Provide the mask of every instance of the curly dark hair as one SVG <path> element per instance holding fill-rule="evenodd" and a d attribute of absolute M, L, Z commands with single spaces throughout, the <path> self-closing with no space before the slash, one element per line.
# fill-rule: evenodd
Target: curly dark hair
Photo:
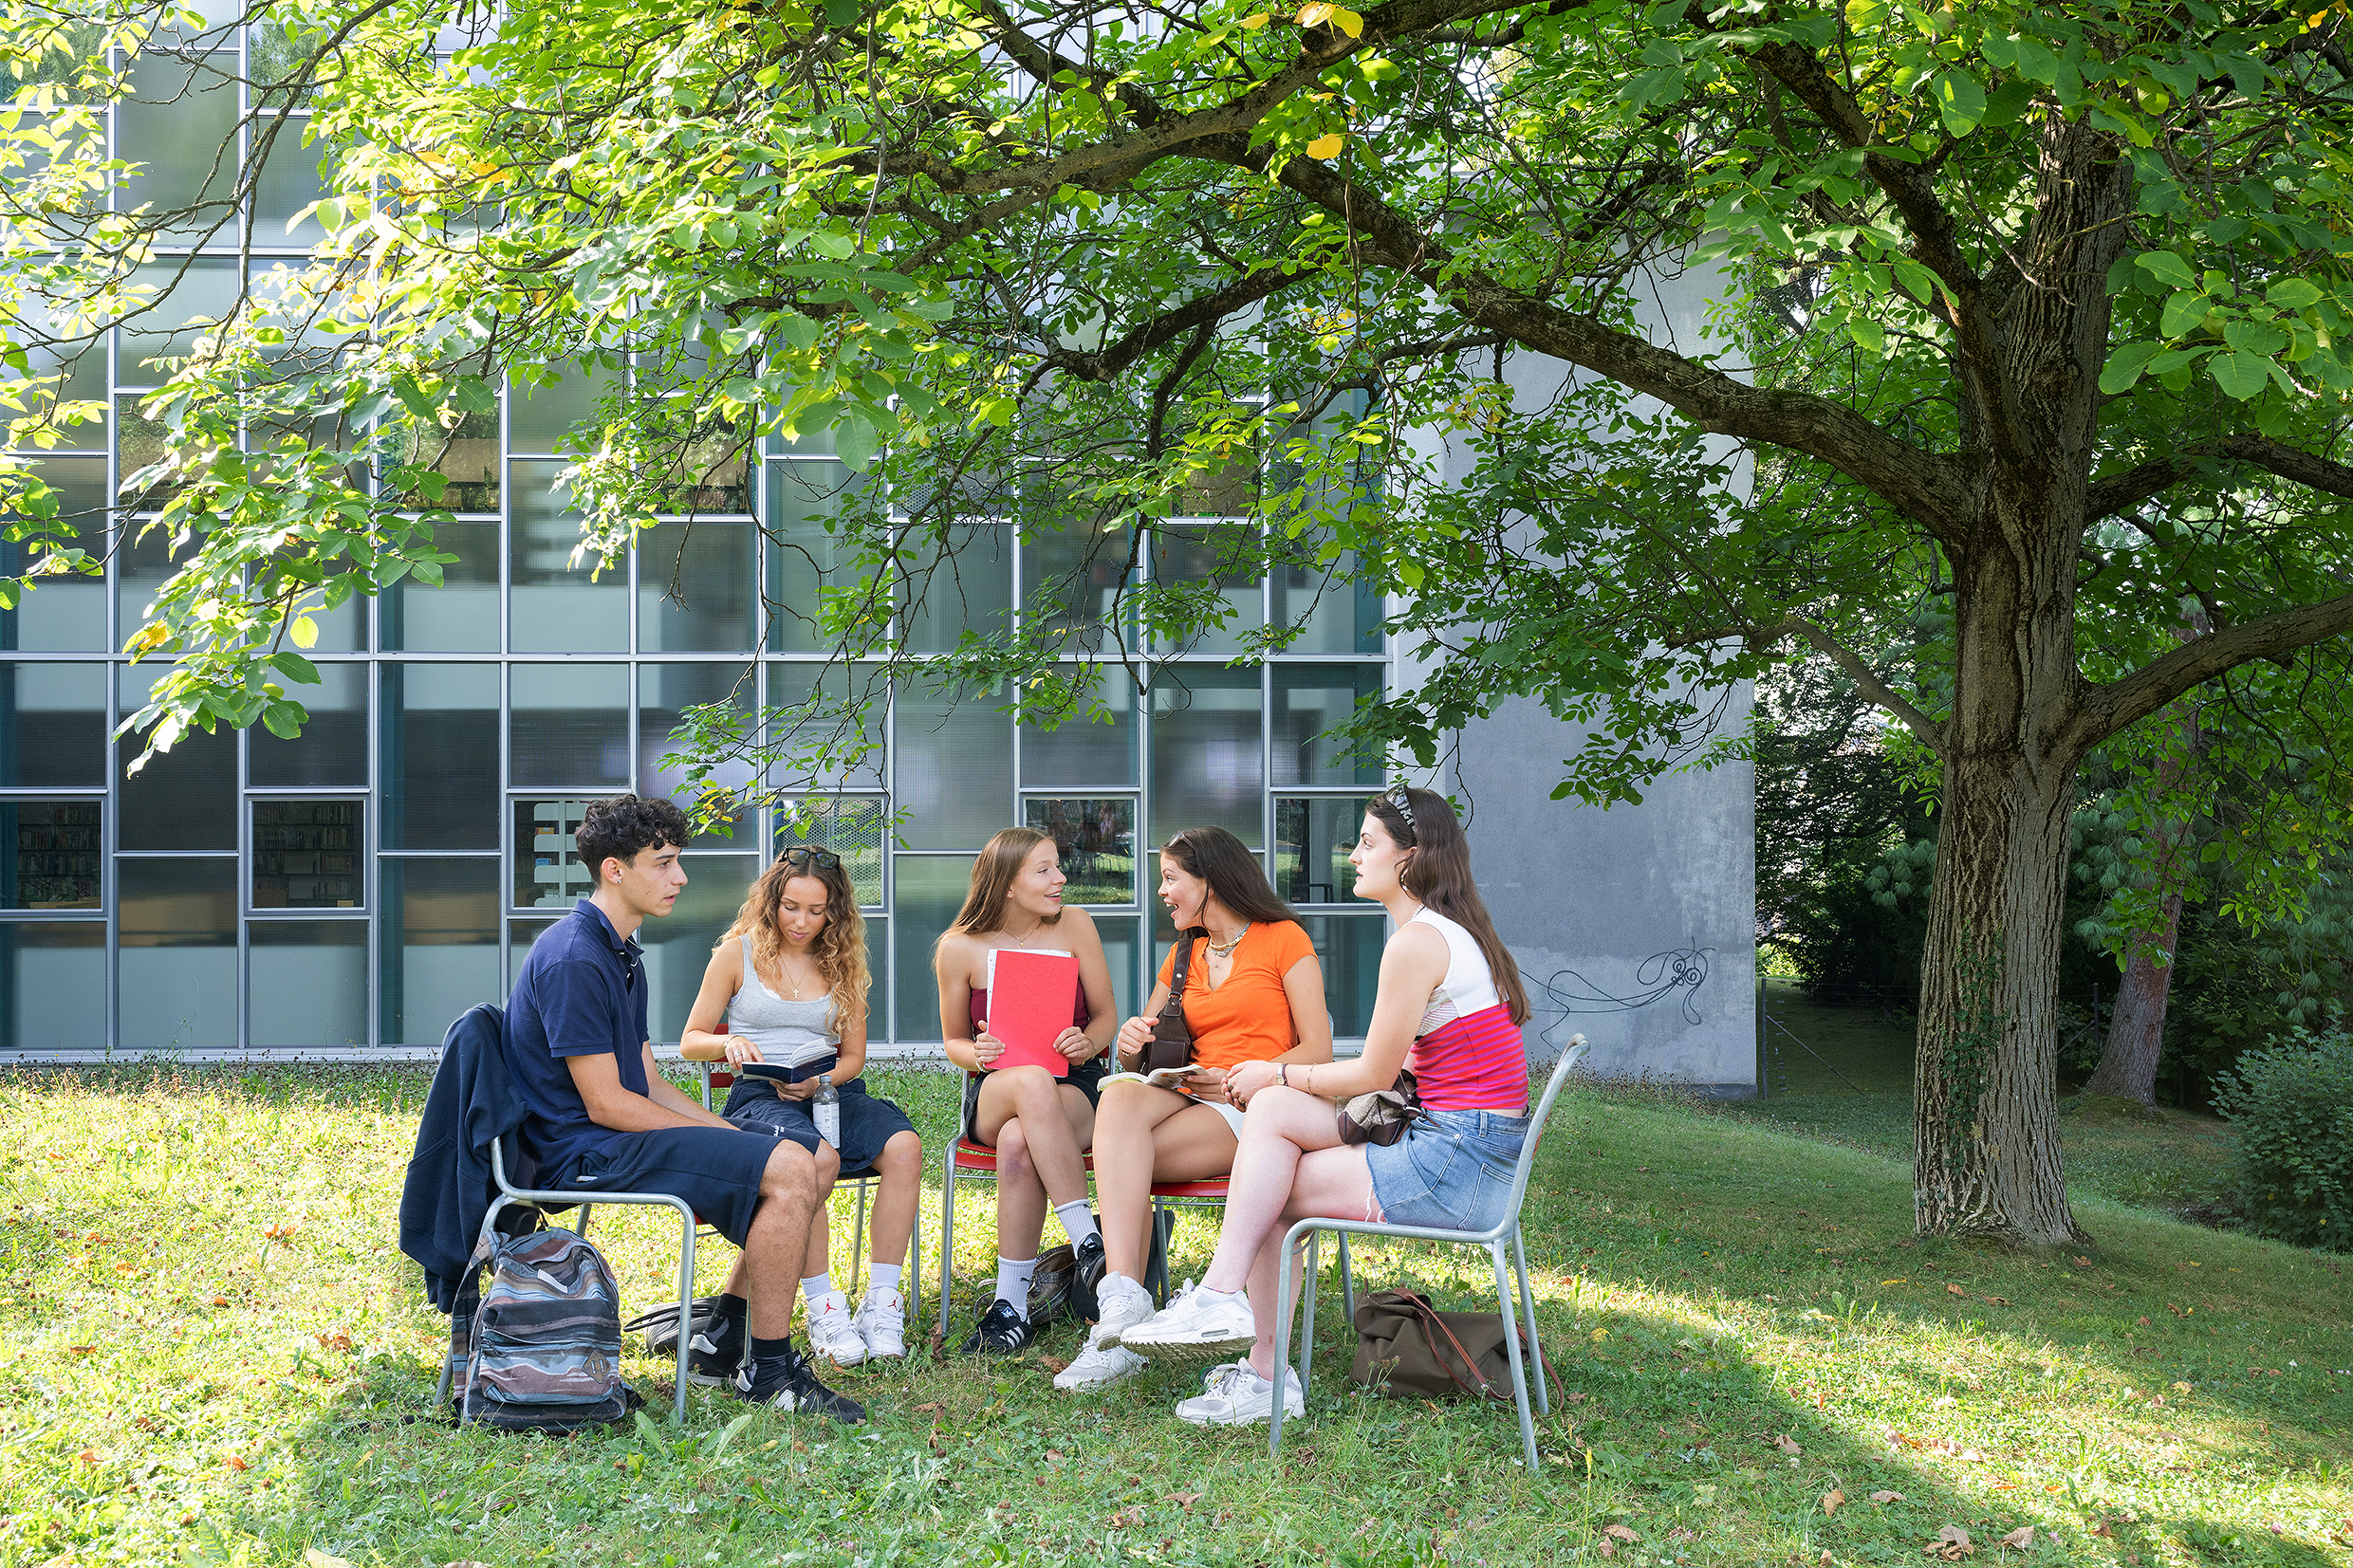
<path fill-rule="evenodd" d="M 584 861 L 600 882 L 604 860 L 616 858 L 627 865 L 645 849 L 664 844 L 684 848 L 692 835 L 681 811 L 669 800 L 648 800 L 627 793 L 589 803 L 574 837 Z"/>

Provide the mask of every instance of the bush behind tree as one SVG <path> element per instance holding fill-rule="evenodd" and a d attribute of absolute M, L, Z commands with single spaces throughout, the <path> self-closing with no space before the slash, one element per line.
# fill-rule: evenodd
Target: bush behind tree
<path fill-rule="evenodd" d="M 2353 1251 L 2353 1034 L 2341 1015 L 2327 1033 L 2317 1035 L 2301 1024 L 2264 1049 L 2246 1054 L 2217 1086 L 2216 1103 L 2238 1130 L 2238 1185 L 2245 1228 L 2272 1239 L 2336 1251 Z"/>

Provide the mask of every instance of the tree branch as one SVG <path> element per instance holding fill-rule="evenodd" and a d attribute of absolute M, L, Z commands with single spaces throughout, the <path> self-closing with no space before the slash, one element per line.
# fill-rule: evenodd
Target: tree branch
<path fill-rule="evenodd" d="M 2120 681 L 2104 685 L 2087 682 L 2063 739 L 2075 757 L 2163 707 L 2193 688 L 2253 658 L 2279 659 L 2313 644 L 2353 632 L 2353 593 L 2215 631 L 2177 648 Z"/>
<path fill-rule="evenodd" d="M 1944 747 L 1944 728 L 1887 685 L 1860 655 L 1807 618 L 1790 615 L 1777 627 L 1766 629 L 1766 636 L 1775 639 L 1793 632 L 1842 670 L 1863 695 L 1899 720 L 1923 744 L 1941 756 Z"/>
<path fill-rule="evenodd" d="M 2308 489 L 2353 500 L 2353 467 L 2290 448 L 2263 435 L 2240 434 L 2190 445 L 2174 453 L 2093 481 L 2087 491 L 2084 526 L 2133 508 L 2185 478 L 2211 470 L 2218 460 L 2249 463 Z"/>

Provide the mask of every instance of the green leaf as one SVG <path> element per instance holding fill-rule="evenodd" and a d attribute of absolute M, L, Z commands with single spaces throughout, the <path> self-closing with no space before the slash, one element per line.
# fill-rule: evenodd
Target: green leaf
<path fill-rule="evenodd" d="M 2012 78 L 1996 89 L 1988 101 L 1980 123 L 1989 128 L 2001 128 L 2013 124 L 2023 118 L 2037 97 L 2040 90 L 2037 83 L 2019 78 Z"/>
<path fill-rule="evenodd" d="M 296 683 L 316 684 L 321 680 L 316 667 L 299 655 L 287 650 L 280 650 L 268 657 L 264 662 Z"/>
<path fill-rule="evenodd" d="M 862 408 L 851 407 L 842 411 L 833 428 L 836 455 L 853 471 L 863 471 L 879 448 L 879 440 L 869 415 Z"/>
<path fill-rule="evenodd" d="M 2099 379 L 2099 389 L 2103 394 L 2115 395 L 2127 391 L 2138 382 L 2148 363 L 2164 349 L 2160 342 L 2141 341 L 2122 344 L 2113 352 Z"/>
<path fill-rule="evenodd" d="M 2198 280 L 2188 264 L 2177 254 L 2169 250 L 2151 250 L 2142 252 L 2136 257 L 2136 265 L 2148 270 L 2161 281 L 2180 289 L 2196 288 Z"/>
<path fill-rule="evenodd" d="M 2302 310 L 2319 302 L 2324 296 L 2324 291 L 2306 278 L 2289 278 L 2270 285 L 2266 291 L 2266 297 L 2274 304 L 2286 309 Z"/>
<path fill-rule="evenodd" d="M 2178 338 L 2197 327 L 2213 308 L 2213 302 L 2204 294 L 2193 291 L 2181 291 L 2170 297 L 2162 312 L 2159 332 L 2168 339 Z"/>
<path fill-rule="evenodd" d="M 302 724 L 307 714 L 300 705 L 287 701 L 277 701 L 267 704 L 262 714 L 262 721 L 270 733 L 283 740 L 296 740 L 300 737 Z"/>
<path fill-rule="evenodd" d="M 2270 381 L 2271 363 L 2261 356 L 2241 351 L 2215 355 L 2212 364 L 2212 374 L 2218 388 L 2235 400 L 2248 401 L 2259 395 Z"/>
<path fill-rule="evenodd" d="M 1986 96 L 1982 87 L 1973 77 L 1959 71 L 1939 72 L 1932 81 L 1932 98 L 1936 104 L 1947 131 L 1956 137 L 1966 137 L 1978 126 L 1986 111 Z"/>
<path fill-rule="evenodd" d="M 1868 318 L 1853 317 L 1846 323 L 1847 336 L 1860 347 L 1875 356 L 1884 358 L 1886 351 L 1885 334 L 1880 323 Z"/>

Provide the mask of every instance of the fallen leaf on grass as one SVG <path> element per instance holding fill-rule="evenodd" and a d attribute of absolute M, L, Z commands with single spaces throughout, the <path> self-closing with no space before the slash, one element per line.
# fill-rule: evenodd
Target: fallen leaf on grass
<path fill-rule="evenodd" d="M 1612 1540 L 1604 1539 L 1598 1543 L 1599 1554 L 1604 1559 L 1613 1559 L 1617 1553 L 1617 1545 Z"/>
<path fill-rule="evenodd" d="M 240 1454 L 232 1453 L 223 1456 L 223 1465 L 234 1470 L 243 1471 L 250 1467 L 249 1461 Z"/>
<path fill-rule="evenodd" d="M 1923 1546 L 1922 1553 L 1945 1561 L 1956 1561 L 1973 1555 L 1977 1549 L 1967 1531 L 1958 1525 L 1949 1524 L 1942 1527 L 1936 1538 Z"/>
<path fill-rule="evenodd" d="M 1803 1455 L 1804 1449 L 1786 1433 L 1770 1439 L 1770 1445 L 1784 1454 L 1790 1456 Z"/>
<path fill-rule="evenodd" d="M 214 1295 L 210 1300 L 210 1304 L 216 1307 L 225 1307 L 231 1304 L 230 1300 L 226 1295 Z"/>
<path fill-rule="evenodd" d="M 1133 1504 L 1109 1516 L 1108 1523 L 1111 1528 L 1118 1529 L 1139 1524 L 1143 1522 L 1144 1510 L 1140 1504 Z"/>
<path fill-rule="evenodd" d="M 1572 1406 L 1583 1404 L 1588 1395 L 1581 1392 L 1579 1393 L 1571 1393 L 1566 1396 L 1566 1402 Z"/>
<path fill-rule="evenodd" d="M 2032 1526 L 2022 1526 L 2000 1539 L 1998 1544 L 2005 1547 L 2024 1549 L 2032 1545 L 2035 1532 Z"/>
<path fill-rule="evenodd" d="M 2071 1259 L 2076 1265 L 2085 1267 L 2092 1266 L 2092 1260 L 2084 1256 L 2076 1256 Z"/>
<path fill-rule="evenodd" d="M 291 1221 L 275 1222 L 265 1227 L 262 1233 L 266 1239 L 276 1241 L 289 1238 L 296 1234 L 299 1227 L 297 1224 Z"/>
<path fill-rule="evenodd" d="M 67 1348 L 70 1354 L 77 1356 L 89 1355 L 94 1353 L 96 1348 L 95 1344 L 85 1344 L 83 1345 L 69 1345 Z"/>
<path fill-rule="evenodd" d="M 1624 1524 L 1613 1522 L 1604 1526 L 1602 1533 L 1605 1537 L 1632 1543 L 1639 1543 L 1641 1539 L 1636 1531 Z"/>
<path fill-rule="evenodd" d="M 1178 1504 L 1183 1511 L 1190 1512 L 1192 1507 L 1204 1494 L 1198 1491 L 1170 1494 L 1165 1500 Z M 1367 1527 L 1372 1522 L 1367 1521 Z"/>
<path fill-rule="evenodd" d="M 1821 1506 L 1825 1516 L 1834 1515 L 1837 1510 L 1846 1500 L 1843 1490 L 1834 1488 L 1822 1496 Z"/>
<path fill-rule="evenodd" d="M 1872 1503 L 1880 1504 L 1906 1501 L 1904 1494 L 1889 1490 L 1880 1490 L 1869 1494 L 1869 1499 Z"/>
<path fill-rule="evenodd" d="M 1966 1291 L 1959 1284 L 1947 1284 L 1948 1293 L 1959 1297 L 1966 1297 Z"/>
<path fill-rule="evenodd" d="M 1998 1296 L 1988 1296 L 1982 1299 L 1988 1303 L 2004 1306 L 2012 1304 L 2009 1299 Z"/>
<path fill-rule="evenodd" d="M 322 1348 L 346 1353 L 351 1352 L 354 1348 L 353 1338 L 346 1329 L 339 1326 L 328 1331 L 317 1333 L 314 1337 Z"/>
<path fill-rule="evenodd" d="M 1059 1373 L 1066 1368 L 1069 1362 L 1051 1356 L 1041 1356 L 1038 1359 L 1040 1365 L 1050 1374 Z"/>
<path fill-rule="evenodd" d="M 913 1408 L 914 1411 L 917 1413 L 929 1413 L 936 1417 L 944 1413 L 944 1406 L 937 1402 L 932 1402 L 919 1405 Z"/>
<path fill-rule="evenodd" d="M 76 1458 L 80 1463 L 92 1464 L 97 1462 L 99 1456 L 93 1448 L 84 1448 L 77 1453 Z"/>

